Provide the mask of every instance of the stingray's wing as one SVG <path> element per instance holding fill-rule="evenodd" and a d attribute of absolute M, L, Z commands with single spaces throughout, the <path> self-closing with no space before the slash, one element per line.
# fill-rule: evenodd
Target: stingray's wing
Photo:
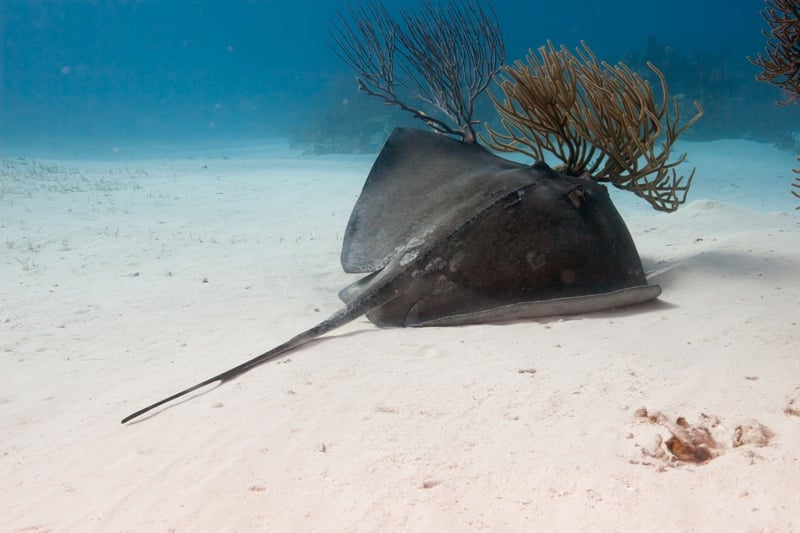
<path fill-rule="evenodd" d="M 496 156 L 477 144 L 467 144 L 439 134 L 410 128 L 398 128 L 390 135 L 372 168 L 350 217 L 345 234 L 341 257 L 342 266 L 346 272 L 373 272 L 387 265 L 396 251 L 433 228 L 447 232 L 460 226 L 488 203 L 520 186 L 518 178 L 507 180 L 497 176 L 510 169 L 524 168 L 525 166 Z"/>

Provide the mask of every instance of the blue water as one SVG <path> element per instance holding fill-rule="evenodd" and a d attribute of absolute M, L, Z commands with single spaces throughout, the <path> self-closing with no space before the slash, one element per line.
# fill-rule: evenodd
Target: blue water
<path fill-rule="evenodd" d="M 107 138 L 152 140 L 296 135 L 345 99 L 368 97 L 356 95 L 351 75 L 328 46 L 328 26 L 345 2 L 300 0 L 202 1 L 55 1 L 5 0 L 0 2 L 0 142 L 20 140 L 47 142 L 52 138 L 89 139 Z M 550 2 L 495 0 L 493 4 L 503 29 L 509 63 L 549 40 L 572 47 L 584 39 L 602 60 L 636 62 L 652 58 L 668 76 L 672 92 L 703 101 L 708 113 L 694 133 L 699 138 L 743 137 L 775 142 L 798 122 L 798 108 L 776 108 L 774 101 L 783 97 L 778 89 L 752 80 L 758 70 L 745 59 L 763 49 L 761 2 L 738 0 L 673 0 L 665 3 L 636 0 Z M 390 8 L 411 4 L 395 0 L 386 3 Z"/>

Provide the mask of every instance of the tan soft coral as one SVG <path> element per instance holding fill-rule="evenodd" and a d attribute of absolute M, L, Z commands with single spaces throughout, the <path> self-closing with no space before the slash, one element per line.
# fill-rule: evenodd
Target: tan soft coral
<path fill-rule="evenodd" d="M 618 188 L 630 191 L 646 200 L 657 210 L 673 211 L 684 202 L 695 170 L 686 178 L 677 175 L 675 168 L 686 159 L 685 153 L 670 162 L 671 150 L 676 139 L 704 114 L 701 105 L 695 101 L 696 114 L 682 125 L 677 100 L 671 104 L 665 77 L 653 64 L 648 65 L 661 83 L 661 98 L 657 98 L 649 82 L 622 63 L 614 65 L 599 61 L 584 42 L 575 56 L 566 47 L 556 48 L 550 43 L 528 54 L 527 60 L 503 68 L 497 80 L 503 95 L 492 97 L 501 119 L 499 126 L 487 126 L 489 146 L 498 151 L 525 153 L 536 160 L 544 160 L 546 152 L 552 154 L 564 164 L 556 169 L 562 173 L 611 183 Z"/>

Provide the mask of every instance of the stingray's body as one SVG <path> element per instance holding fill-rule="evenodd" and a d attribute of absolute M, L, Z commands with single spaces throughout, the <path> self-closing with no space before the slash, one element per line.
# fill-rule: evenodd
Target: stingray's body
<path fill-rule="evenodd" d="M 452 325 L 594 311 L 654 298 L 660 289 L 648 285 L 633 240 L 603 186 L 591 180 L 560 175 L 543 164 L 527 166 L 500 158 L 476 144 L 466 144 L 437 134 L 411 129 L 397 129 L 388 139 L 370 173 L 348 223 L 342 251 L 342 264 L 346 272 L 373 273 L 339 293 L 345 302 L 354 302 L 377 286 L 393 287 L 390 300 L 370 307 L 366 317 L 379 326 Z"/>
<path fill-rule="evenodd" d="M 377 326 L 445 326 L 590 312 L 643 302 L 658 297 L 660 287 L 648 285 L 633 240 L 603 186 L 591 180 L 560 175 L 542 163 L 528 166 L 502 159 L 475 144 L 465 144 L 438 134 L 412 129 L 397 129 L 392 133 L 375 162 L 349 220 L 343 244 L 342 263 L 345 271 L 369 274 L 339 293 L 346 306 L 324 321 L 268 352 L 126 417 L 123 423 L 167 402 L 212 383 L 228 381 L 246 371 L 365 314 Z"/>

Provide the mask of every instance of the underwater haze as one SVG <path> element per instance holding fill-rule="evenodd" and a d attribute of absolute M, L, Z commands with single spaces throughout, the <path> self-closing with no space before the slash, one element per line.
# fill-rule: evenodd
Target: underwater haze
<path fill-rule="evenodd" d="M 45 143 L 60 139 L 169 140 L 258 138 L 268 136 L 302 136 L 325 129 L 325 116 L 330 121 L 347 120 L 333 108 L 344 105 L 366 105 L 367 96 L 357 95 L 353 77 L 328 45 L 330 24 L 348 3 L 336 1 L 62 1 L 3 0 L 0 4 L 0 78 L 0 141 Z M 774 101 L 782 97 L 778 89 L 753 80 L 758 70 L 745 59 L 763 50 L 761 2 L 724 0 L 652 2 L 632 1 L 528 2 L 497 0 L 493 3 L 505 37 L 509 64 L 550 40 L 573 48 L 585 40 L 599 58 L 613 63 L 621 60 L 646 74 L 645 61 L 651 60 L 666 73 L 672 94 L 703 102 L 707 116 L 686 136 L 703 139 L 732 137 L 778 142 L 798 119 L 797 109 L 776 108 Z M 410 3 L 389 0 L 390 10 Z"/>

